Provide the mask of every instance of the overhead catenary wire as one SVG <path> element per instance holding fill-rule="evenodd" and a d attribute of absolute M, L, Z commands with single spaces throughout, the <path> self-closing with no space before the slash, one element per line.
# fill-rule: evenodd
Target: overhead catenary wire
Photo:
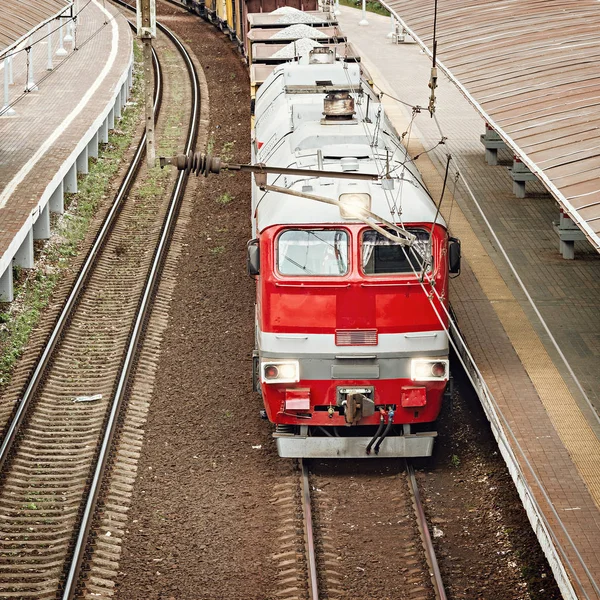
<path fill-rule="evenodd" d="M 421 274 L 417 273 L 405 247 L 401 247 L 406 259 L 433 309 L 437 319 L 444 330 L 466 374 L 474 389 L 478 389 L 477 383 L 468 367 L 464 354 L 478 378 L 480 384 L 491 403 L 505 431 L 512 440 L 518 452 L 559 525 L 568 542 L 596 593 L 600 596 L 600 588 L 552 502 L 548 493 L 521 445 L 513 429 L 498 404 L 466 344 L 451 313 L 445 305 L 444 300 L 435 286 L 435 280 L 423 269 Z M 562 544 L 553 531 L 532 492 L 530 492 L 532 501 L 538 508 L 538 514 L 573 577 L 587 600 L 591 600 L 582 583 Z M 467 182 L 463 174 L 458 169 L 455 174 L 455 186 L 460 177 L 477 206 L 482 216 L 518 280 L 521 281 L 481 208 Z M 524 476 L 511 447 L 501 438 L 505 446 L 506 451 L 515 458 L 514 464 L 525 481 Z M 436 305 L 436 299 L 443 311 L 449 324 L 446 324 Z M 436 118 L 436 123 L 441 132 L 441 127 Z M 534 305 L 534 310 L 541 316 Z M 425 286 L 429 282 L 429 290 Z M 549 331 L 549 336 L 555 341 Z M 563 357 L 562 352 L 557 348 Z"/>
<path fill-rule="evenodd" d="M 12 51 L 9 53 L 0 55 L 0 60 L 13 57 L 23 52 L 27 52 L 31 48 L 43 41 L 48 37 L 52 35 L 64 26 L 62 22 L 59 26 L 41 36 L 34 42 L 32 44 L 28 44 L 17 50 Z M 64 17 L 63 14 L 69 9 L 67 8 L 52 20 L 57 20 L 67 18 L 67 23 L 71 21 L 76 21 L 78 16 L 93 0 L 87 0 L 86 4 L 79 9 L 78 13 L 72 15 L 68 17 Z M 109 23 L 107 22 L 103 24 Z"/>
<path fill-rule="evenodd" d="M 456 336 L 463 348 L 505 430 L 513 441 L 519 453 L 552 512 L 575 555 L 582 566 L 586 575 L 596 592 L 600 597 L 600 589 L 554 506 L 542 483 L 526 455 L 515 434 L 492 394 L 467 347 L 450 312 L 446 307 L 437 290 L 429 280 L 431 292 L 427 290 L 426 281 L 419 281 L 422 291 L 427 296 L 459 359 L 473 386 L 477 390 L 477 385 L 464 359 L 436 307 L 434 301 L 434 296 L 446 312 L 450 327 L 454 328 Z M 558 352 L 595 417 L 598 417 L 582 387 L 536 306 L 517 273 L 477 201 L 477 207 L 524 292 Z M 587 599 L 589 598 L 564 548 L 549 525 L 547 519 L 540 509 L 537 501 L 529 489 L 533 502 L 538 508 L 537 512 L 573 577 Z M 447 141 L 434 109 L 430 113 L 440 134 L 440 142 L 425 152 L 419 153 L 416 158 L 433 150 Z M 454 175 L 454 189 L 451 208 L 453 208 L 457 181 L 462 179 L 470 194 L 475 198 L 462 173 L 458 169 Z M 435 38 L 432 71 L 432 76 L 436 75 L 435 70 L 437 56 L 437 39 Z M 401 247 L 415 276 L 419 277 L 409 258 L 407 249 Z M 413 105 L 387 94 L 392 99 L 412 109 Z M 507 452 L 514 456 L 511 447 L 501 438 Z M 434 39 L 437 22 L 437 0 L 435 4 Z M 432 88 L 431 97 L 435 103 L 434 88 Z M 523 474 L 515 459 L 515 467 Z"/>
<path fill-rule="evenodd" d="M 64 57 L 62 61 L 55 65 L 51 71 L 47 71 L 37 82 L 38 86 L 49 78 L 68 62 L 76 54 L 73 51 L 72 53 Z M 95 30 L 82 42 L 79 44 L 78 49 L 82 48 L 92 40 L 107 26 L 116 18 L 114 16 L 104 22 Z M 8 104 L 0 108 L 0 117 L 10 109 L 16 105 L 31 92 L 27 89 L 26 89 Z M 91 0 L 89 0 L 87 4 L 89 4 Z"/>

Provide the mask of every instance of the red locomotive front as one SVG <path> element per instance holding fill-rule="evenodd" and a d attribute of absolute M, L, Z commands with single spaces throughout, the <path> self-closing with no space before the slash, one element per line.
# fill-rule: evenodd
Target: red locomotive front
<path fill-rule="evenodd" d="M 260 164 L 283 167 L 285 172 L 260 176 L 253 187 L 252 215 L 255 238 L 249 244 L 249 271 L 257 280 L 254 386 L 263 396 L 266 417 L 275 424 L 278 450 L 282 457 L 430 456 L 435 433 L 430 425 L 438 416 L 449 374 L 447 323 L 449 271 L 459 270 L 459 244 L 449 238 L 444 221 L 373 92 L 361 75 L 359 66 L 324 60 L 323 55 L 308 58 L 276 67 L 257 95 L 253 158 Z"/>

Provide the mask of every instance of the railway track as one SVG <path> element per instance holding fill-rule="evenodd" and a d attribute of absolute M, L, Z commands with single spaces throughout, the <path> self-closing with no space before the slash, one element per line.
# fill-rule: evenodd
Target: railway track
<path fill-rule="evenodd" d="M 278 486 L 273 503 L 280 507 L 282 552 L 275 556 L 279 573 L 279 597 L 291 600 L 306 597 L 313 600 L 347 597 L 390 597 L 414 600 L 447 600 L 412 466 L 407 462 L 402 473 L 386 477 L 388 486 L 383 494 L 387 502 L 381 503 L 374 498 L 368 513 L 355 490 L 362 485 L 352 476 L 344 475 L 337 483 L 332 483 L 332 474 L 310 474 L 308 461 L 301 461 L 300 487 L 291 482 Z M 383 554 L 388 559 L 372 555 L 367 557 L 380 534 L 377 530 L 378 525 L 392 531 L 386 536 L 393 541 Z M 365 555 L 353 554 L 354 546 L 339 539 L 339 531 L 349 529 L 349 536 L 363 536 L 357 543 Z M 302 534 L 298 530 L 297 515 L 302 512 Z M 371 528 L 372 536 L 366 538 L 370 543 L 365 545 L 364 530 Z M 337 492 L 327 493 L 328 484 L 338 488 Z M 411 506 L 414 510 L 414 518 L 407 517 Z M 390 483 L 396 490 L 395 494 L 389 494 Z M 380 576 L 373 578 L 373 571 L 377 571 Z M 300 496 L 301 511 L 297 509 Z M 334 495 L 341 492 L 346 498 Z M 369 570 L 369 561 L 375 565 Z M 365 527 L 361 530 L 361 520 Z"/>
<path fill-rule="evenodd" d="M 132 201 L 130 191 L 142 183 L 136 182 L 145 143 L 143 136 L 113 205 L 87 257 L 35 367 L 6 426 L 0 449 L 0 597 L 70 599 L 77 595 L 82 566 L 85 561 L 97 505 L 109 464 L 112 444 L 136 362 L 138 350 L 188 179 L 184 172 L 178 174 L 171 193 L 146 202 Z M 192 59 L 177 38 L 160 24 L 160 29 L 179 54 L 186 68 L 190 84 L 190 110 L 185 144 L 186 152 L 194 150 L 200 106 L 200 87 Z M 155 105 L 159 109 L 163 78 L 158 58 L 155 53 L 156 84 Z"/>

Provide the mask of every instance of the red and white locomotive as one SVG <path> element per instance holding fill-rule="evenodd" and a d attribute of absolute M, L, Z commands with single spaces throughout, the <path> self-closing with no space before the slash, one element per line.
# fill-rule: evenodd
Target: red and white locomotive
<path fill-rule="evenodd" d="M 248 269 L 256 278 L 256 347 L 254 361 L 254 386 L 262 395 L 268 419 L 276 425 L 275 435 L 280 457 L 430 456 L 435 435 L 431 425 L 438 417 L 449 376 L 447 317 L 449 273 L 460 270 L 459 241 L 450 238 L 443 220 L 358 63 L 338 60 L 330 49 L 316 48 L 298 61 L 278 65 L 256 93 L 253 155 L 254 163 L 310 171 L 302 174 L 270 174 L 252 189 L 253 240 L 249 244 Z M 341 178 L 324 175 L 327 171 L 340 173 Z M 364 174 L 379 176 L 373 180 L 364 179 Z"/>

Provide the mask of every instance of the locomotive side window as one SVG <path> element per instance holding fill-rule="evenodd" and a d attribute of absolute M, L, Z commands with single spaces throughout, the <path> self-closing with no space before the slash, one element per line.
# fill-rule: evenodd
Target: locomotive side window
<path fill-rule="evenodd" d="M 374 230 L 365 230 L 362 235 L 362 268 L 364 273 L 368 275 L 387 274 L 407 274 L 415 272 L 419 273 L 422 269 L 424 264 L 430 263 L 431 251 L 429 240 L 429 232 L 422 229 L 409 229 L 407 229 L 417 237 L 413 244 L 409 247 L 395 243 Z"/>
<path fill-rule="evenodd" d="M 342 230 L 286 230 L 278 236 L 278 270 L 282 275 L 339 276 L 348 274 L 348 233 Z"/>

